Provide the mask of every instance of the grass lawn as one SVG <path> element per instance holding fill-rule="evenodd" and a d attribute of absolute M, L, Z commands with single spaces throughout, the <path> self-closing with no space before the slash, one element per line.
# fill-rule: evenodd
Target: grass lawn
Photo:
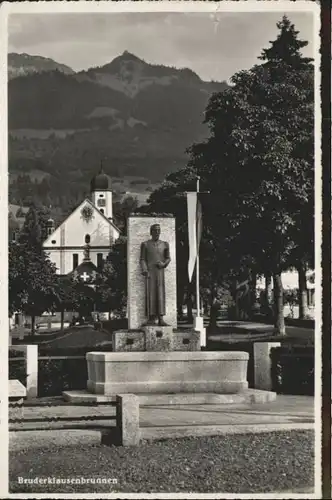
<path fill-rule="evenodd" d="M 11 493 L 134 493 L 138 492 L 159 493 L 186 492 L 209 493 L 263 493 L 314 487 L 314 431 L 293 431 L 286 432 L 187 438 L 161 441 L 151 443 L 143 442 L 137 447 L 126 448 L 110 446 L 69 446 L 62 448 L 29 449 L 10 453 L 10 483 L 9 488 Z M 117 484 L 56 484 L 52 485 L 18 484 L 18 477 L 29 478 L 73 478 L 82 477 L 86 479 L 109 478 L 117 480 Z"/>

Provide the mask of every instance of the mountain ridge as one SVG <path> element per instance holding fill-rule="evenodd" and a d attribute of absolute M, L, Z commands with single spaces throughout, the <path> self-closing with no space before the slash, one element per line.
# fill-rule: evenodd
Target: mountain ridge
<path fill-rule="evenodd" d="M 66 74 L 75 74 L 74 70 L 68 66 L 58 62 L 50 58 L 45 57 L 36 55 L 32 55 L 25 53 L 18 53 L 12 52 L 8 54 L 8 79 L 18 78 L 26 75 L 39 73 L 47 71 L 53 71 L 57 70 Z"/>
<path fill-rule="evenodd" d="M 16 174 L 25 175 L 33 171 L 45 172 L 57 181 L 53 189 L 66 191 L 68 183 L 73 183 L 81 192 L 87 185 L 102 158 L 109 175 L 121 178 L 131 176 L 147 179 L 154 183 L 160 182 L 166 174 L 184 166 L 187 161 L 186 150 L 192 143 L 204 140 L 208 134 L 208 129 L 204 121 L 204 113 L 210 97 L 215 92 L 224 92 L 228 87 L 226 82 L 205 82 L 189 68 L 180 69 L 149 63 L 126 51 L 105 65 L 69 74 L 59 70 L 36 72 L 10 79 L 8 85 L 9 157 L 9 172 L 16 175 L 11 185 L 12 202 L 19 202 L 20 193 L 23 189 L 23 181 L 18 182 Z M 38 189 L 33 185 L 30 190 L 33 194 Z M 42 189 L 38 196 L 43 196 Z"/>

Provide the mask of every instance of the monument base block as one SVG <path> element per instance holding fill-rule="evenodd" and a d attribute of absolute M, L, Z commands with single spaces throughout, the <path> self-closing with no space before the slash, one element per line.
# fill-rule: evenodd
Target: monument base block
<path fill-rule="evenodd" d="M 141 351 L 145 351 L 145 336 L 143 331 L 139 330 L 121 330 L 113 332 L 112 337 L 112 346 L 113 352 L 126 352 Z"/>
<path fill-rule="evenodd" d="M 112 340 L 113 352 L 140 352 L 144 351 L 157 352 L 184 351 L 200 351 L 201 346 L 200 339 L 200 332 L 189 330 L 173 330 L 173 326 L 167 326 L 150 325 L 146 326 L 142 326 L 140 330 L 123 330 L 115 331 L 112 335 Z"/>
<path fill-rule="evenodd" d="M 88 377 L 87 390 L 95 394 L 110 395 L 122 393 L 132 393 L 136 394 L 145 393 L 206 393 L 235 394 L 248 389 L 247 376 L 247 366 L 249 357 L 248 353 L 240 352 L 172 352 L 93 352 L 87 353 Z"/>
<path fill-rule="evenodd" d="M 142 327 L 145 335 L 146 348 L 144 349 L 147 351 L 156 351 L 163 352 L 172 350 L 173 344 L 173 326 L 158 326 L 152 325 Z"/>

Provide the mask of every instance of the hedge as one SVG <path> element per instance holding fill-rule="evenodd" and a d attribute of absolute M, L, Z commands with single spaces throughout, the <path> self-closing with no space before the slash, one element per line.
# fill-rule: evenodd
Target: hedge
<path fill-rule="evenodd" d="M 75 359 L 68 358 L 56 359 L 38 359 L 38 397 L 53 396 L 58 396 L 62 394 L 62 391 L 69 390 L 75 390 L 86 389 L 88 376 L 87 371 L 87 365 L 85 357 Z"/>
<path fill-rule="evenodd" d="M 26 373 L 25 360 L 17 360 L 13 359 L 9 359 L 8 374 L 9 380 L 19 380 L 25 387 L 26 383 Z"/>
<path fill-rule="evenodd" d="M 63 357 L 72 356 L 81 356 L 85 357 L 86 353 L 91 352 L 101 351 L 106 352 L 112 352 L 112 344 L 110 341 L 108 344 L 104 344 L 100 346 L 92 346 L 70 347 L 53 347 L 49 345 L 45 346 L 39 345 L 38 349 L 38 353 L 39 357 L 48 356 L 50 357 L 55 356 L 65 356 Z"/>
<path fill-rule="evenodd" d="M 285 342 L 282 346 L 271 349 L 272 369 L 271 367 L 272 384 L 272 390 L 280 394 L 305 395 L 314 395 L 314 347 L 311 345 L 296 345 Z M 249 341 L 229 343 L 220 341 L 208 344 L 206 350 L 231 351 L 241 351 L 249 353 L 249 357 L 247 375 L 248 384 L 250 388 L 254 388 L 254 360 L 253 356 L 254 350 L 254 342 Z"/>
<path fill-rule="evenodd" d="M 272 388 L 275 392 L 283 394 L 304 395 L 314 395 L 314 368 L 315 360 L 313 346 L 285 346 L 273 348 L 271 351 L 272 367 Z"/>
<path fill-rule="evenodd" d="M 26 383 L 26 370 L 25 359 L 20 359 L 23 358 L 23 353 L 17 350 L 9 348 L 8 371 L 8 376 L 9 380 L 19 380 L 24 386 Z"/>

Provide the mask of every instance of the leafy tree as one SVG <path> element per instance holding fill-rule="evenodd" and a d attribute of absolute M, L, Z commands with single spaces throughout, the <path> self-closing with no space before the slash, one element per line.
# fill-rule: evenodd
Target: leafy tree
<path fill-rule="evenodd" d="M 35 209 L 31 208 L 27 214 L 26 219 L 17 243 L 13 242 L 9 245 L 9 315 L 16 311 L 21 311 L 30 316 L 31 316 L 31 329 L 32 335 L 35 331 L 35 317 L 46 311 L 54 310 L 59 300 L 59 291 L 55 265 L 51 263 L 43 250 L 42 246 L 41 229 L 39 224 L 38 215 Z"/>
<path fill-rule="evenodd" d="M 222 241 L 221 230 L 228 226 L 227 234 L 227 244 L 237 257 L 258 273 L 274 276 L 275 326 L 279 334 L 285 334 L 283 311 L 283 289 L 280 273 L 290 267 L 295 247 L 303 249 L 303 242 L 308 236 L 300 231 L 300 215 L 305 211 L 308 221 L 313 219 L 313 187 L 314 183 L 313 144 L 313 94 L 313 69 L 309 59 L 301 57 L 300 48 L 308 44 L 299 40 L 294 27 L 285 16 L 278 25 L 280 33 L 269 49 L 263 50 L 261 58 L 264 62 L 248 71 L 242 71 L 233 76 L 231 87 L 223 93 L 216 94 L 211 98 L 206 111 L 205 120 L 210 129 L 210 138 L 205 142 L 191 147 L 191 166 L 195 168 L 201 177 L 204 188 L 210 190 L 210 203 L 213 215 L 209 221 L 214 235 Z"/>
<path fill-rule="evenodd" d="M 13 215 L 9 210 L 8 215 L 8 240 L 11 241 L 12 241 L 15 233 L 15 235 L 18 233 L 19 229 L 19 225 L 17 221 Z"/>
<path fill-rule="evenodd" d="M 100 273 L 98 274 L 97 279 L 96 291 L 98 303 L 115 313 L 120 317 L 124 317 L 126 313 L 127 287 L 127 237 L 121 236 L 113 245 Z"/>
<path fill-rule="evenodd" d="M 114 217 L 117 225 L 123 234 L 125 235 L 127 231 L 127 219 L 130 214 L 131 213 L 136 211 L 138 207 L 138 201 L 136 197 L 131 196 L 127 196 L 121 201 L 114 203 Z"/>
<path fill-rule="evenodd" d="M 59 299 L 57 308 L 61 313 L 61 329 L 63 329 L 64 311 L 66 310 L 70 310 L 78 313 L 80 317 L 86 317 L 90 316 L 92 311 L 93 311 L 96 300 L 96 292 L 94 288 L 77 280 L 73 275 L 69 275 L 59 277 Z"/>
<path fill-rule="evenodd" d="M 211 222 L 213 218 L 213 209 L 211 205 L 209 195 L 201 197 L 203 209 L 203 230 L 200 247 L 200 289 L 205 311 L 210 311 L 210 328 L 215 327 L 219 306 L 226 302 L 220 299 L 230 292 L 224 291 L 232 287 L 230 283 L 240 279 L 241 263 L 239 259 L 235 259 L 227 244 L 227 218 L 219 219 L 219 229 L 218 233 L 212 231 Z M 193 320 L 192 315 L 193 297 L 195 293 L 195 272 L 191 283 L 189 283 L 187 267 L 188 259 L 188 232 L 186 198 L 185 192 L 195 190 L 196 186 L 196 170 L 189 166 L 174 173 L 169 174 L 162 185 L 150 195 L 147 205 L 139 209 L 149 213 L 172 213 L 176 219 L 176 240 L 178 313 L 181 317 L 183 301 L 186 300 L 189 321 Z M 227 305 L 231 306 L 232 300 L 227 300 Z M 236 288 L 236 284 L 233 282 L 232 286 Z"/>
<path fill-rule="evenodd" d="M 294 289 L 286 289 L 288 290 L 284 290 L 284 304 L 288 305 L 290 309 L 291 317 L 294 318 L 294 311 L 295 307 L 299 304 L 298 291 Z"/>

